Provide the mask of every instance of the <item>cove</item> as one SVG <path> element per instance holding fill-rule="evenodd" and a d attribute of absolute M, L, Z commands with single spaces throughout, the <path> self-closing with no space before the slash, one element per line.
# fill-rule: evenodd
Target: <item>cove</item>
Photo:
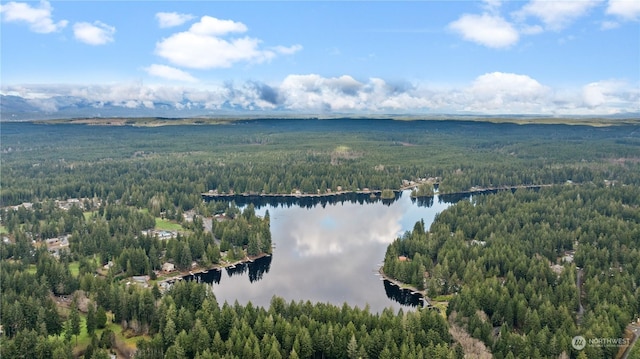
<path fill-rule="evenodd" d="M 185 279 L 210 283 L 219 302 L 247 304 L 250 300 L 253 305 L 267 307 L 274 294 L 288 301 L 328 302 L 337 305 L 345 303 L 378 312 L 390 307 L 395 310 L 421 305 L 421 297 L 381 279 L 378 273 L 388 244 L 406 231 L 411 230 L 417 221 L 423 219 L 428 229 L 437 214 L 449 207 L 453 203 L 470 196 L 459 196 L 446 200 L 438 196 L 412 200 L 409 190 L 397 193 L 395 200 L 382 200 L 361 194 L 351 194 L 345 197 L 315 198 L 255 198 L 239 197 L 235 199 L 237 206 L 243 206 L 253 202 L 257 214 L 264 215 L 268 209 L 271 220 L 271 230 L 274 247 L 272 256 L 266 257 L 230 268 L 189 275 Z"/>

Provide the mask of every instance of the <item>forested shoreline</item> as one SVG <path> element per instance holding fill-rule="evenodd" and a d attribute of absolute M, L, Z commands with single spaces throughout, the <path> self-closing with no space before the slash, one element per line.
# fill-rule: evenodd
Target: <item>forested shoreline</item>
<path fill-rule="evenodd" d="M 80 125 L 13 123 L 3 124 L 3 167 L 1 203 L 6 206 L 52 198 L 99 198 L 121 199 L 135 206 L 147 207 L 154 196 L 162 195 L 161 207 L 194 208 L 201 200 L 200 194 L 212 191 L 219 193 L 313 194 L 367 189 L 371 191 L 398 190 L 407 182 L 438 177 L 439 193 L 455 193 L 477 188 L 509 186 L 562 184 L 569 180 L 575 183 L 613 181 L 629 184 L 638 183 L 638 148 L 640 141 L 633 133 L 637 126 L 626 125 L 597 128 L 581 126 L 496 124 L 455 121 L 414 122 L 349 120 L 324 121 L 306 120 L 265 120 L 212 126 L 172 126 L 168 128 L 140 128 Z M 71 147 L 67 142 L 67 137 L 73 139 Z"/>
<path fill-rule="evenodd" d="M 471 202 L 463 201 L 440 214 L 429 231 L 419 221 L 414 228 L 389 246 L 382 269 L 386 275 L 426 291 L 429 297 L 454 294 L 448 306 L 448 315 L 456 314 L 457 322 L 491 348 L 496 358 L 507 358 L 514 352 L 527 357 L 557 357 L 570 348 L 571 339 L 577 335 L 599 338 L 625 338 L 625 326 L 640 315 L 640 292 L 638 285 L 640 278 L 640 209 L 640 189 L 631 186 L 617 187 L 578 186 L 567 185 L 533 190 L 507 191 L 488 196 L 475 196 Z M 615 357 L 620 347 L 586 347 L 583 353 L 588 357 Z M 578 269 L 582 271 L 584 284 L 578 290 L 576 277 Z M 584 307 L 584 316 L 578 315 L 580 301 Z"/>
<path fill-rule="evenodd" d="M 462 358 L 466 349 L 451 333 L 456 325 L 484 344 L 495 358 L 526 357 L 615 357 L 617 347 L 588 347 L 581 351 L 571 349 L 572 336 L 624 338 L 626 325 L 640 314 L 640 280 L 640 132 L 633 122 L 601 128 L 584 126 L 497 124 L 465 121 L 257 120 L 211 126 L 127 127 L 21 123 L 2 123 L 0 148 L 2 152 L 0 274 L 0 355 L 4 358 L 106 358 L 109 352 L 141 358 L 384 358 Z M 391 193 L 416 183 L 415 197 L 430 196 L 436 182 L 439 194 L 472 192 L 488 188 L 539 187 L 472 196 L 439 214 L 430 229 L 420 222 L 389 246 L 383 272 L 449 304 L 442 312 L 426 310 L 372 313 L 366 308 L 301 301 L 288 303 L 275 296 L 268 308 L 218 302 L 208 285 L 183 281 L 164 288 L 162 280 L 199 268 L 210 268 L 269 253 L 272 248 L 269 213 L 259 217 L 251 203 L 241 209 L 232 201 L 203 201 L 202 193 L 313 197 L 338 193 L 379 193 L 392 201 Z M 578 290 L 578 266 L 584 282 Z"/>

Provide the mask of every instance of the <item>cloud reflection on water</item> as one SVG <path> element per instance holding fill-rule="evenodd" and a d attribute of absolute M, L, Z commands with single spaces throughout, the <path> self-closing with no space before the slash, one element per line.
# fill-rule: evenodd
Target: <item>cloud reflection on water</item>
<path fill-rule="evenodd" d="M 388 207 L 381 204 L 363 205 L 351 203 L 337 204 L 324 207 L 316 207 L 303 211 L 296 208 L 287 208 L 281 216 L 282 220 L 272 224 L 272 232 L 283 235 L 278 239 L 284 241 L 285 250 L 292 249 L 295 255 L 302 257 L 309 257 L 329 255 L 352 255 L 353 250 L 357 247 L 368 245 L 372 242 L 386 244 L 390 243 L 401 229 L 399 222 L 402 216 L 401 209 L 397 206 Z"/>
<path fill-rule="evenodd" d="M 345 302 L 361 308 L 368 304 L 372 311 L 380 311 L 387 306 L 398 309 L 402 306 L 387 297 L 383 283 L 376 273 L 384 257 L 387 245 L 403 232 L 412 229 L 415 222 L 423 218 L 428 227 L 436 214 L 450 205 L 435 200 L 433 207 L 420 207 L 411 201 L 406 191 L 400 199 L 387 206 L 381 202 L 363 203 L 342 202 L 309 208 L 268 206 L 255 211 L 260 214 L 270 210 L 272 236 L 275 246 L 270 271 L 259 281 L 252 283 L 244 276 L 223 277 L 213 288 L 219 301 L 246 303 L 250 301 L 255 305 L 268 306 L 271 296 L 278 295 L 288 301 L 310 300 L 314 302 L 328 302 L 339 305 Z"/>

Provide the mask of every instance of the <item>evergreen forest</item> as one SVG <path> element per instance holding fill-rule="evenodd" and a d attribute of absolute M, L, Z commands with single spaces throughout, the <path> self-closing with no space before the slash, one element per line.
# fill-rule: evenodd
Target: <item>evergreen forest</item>
<path fill-rule="evenodd" d="M 634 337 L 631 324 L 640 316 L 640 122 L 630 121 L 584 124 L 518 124 L 507 121 L 405 121 L 382 119 L 283 119 L 229 120 L 187 125 L 164 119 L 161 126 L 140 126 L 135 120 L 114 125 L 99 121 L 79 124 L 69 121 L 1 123 L 0 230 L 0 358 L 106 358 L 110 356 L 142 358 L 621 358 Z M 420 221 L 389 245 L 382 270 L 385 276 L 424 294 L 430 305 L 424 308 L 376 312 L 346 303 L 341 306 L 273 297 L 268 307 L 219 302 L 211 285 L 178 279 L 192 271 L 225 267 L 273 254 L 269 212 L 258 216 L 253 205 L 237 206 L 233 196 L 319 197 L 359 191 L 392 200 L 396 191 L 410 188 L 416 197 L 472 192 L 471 200 L 463 200 L 439 214 L 429 229 Z M 620 339 L 616 346 L 591 341 L 580 351 L 571 344 L 574 337 Z M 637 344 L 628 358 L 640 358 Z M 219 196 L 226 200 L 204 201 L 206 196 Z M 383 258 L 370 258 L 373 266 Z"/>

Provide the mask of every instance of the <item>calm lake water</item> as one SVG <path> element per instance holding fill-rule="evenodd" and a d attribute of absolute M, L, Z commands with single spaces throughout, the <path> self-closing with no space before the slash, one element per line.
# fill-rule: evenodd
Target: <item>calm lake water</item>
<path fill-rule="evenodd" d="M 212 283 L 214 292 L 220 303 L 238 301 L 241 305 L 251 301 L 254 305 L 268 306 L 273 295 L 281 296 L 287 301 L 309 300 L 313 302 L 327 302 L 338 305 L 345 303 L 363 308 L 368 304 L 372 312 L 380 312 L 387 307 L 407 309 L 419 304 L 419 298 L 406 291 L 401 291 L 380 278 L 377 272 L 382 263 L 388 244 L 404 232 L 412 229 L 416 221 L 423 219 L 428 229 L 436 215 L 460 198 L 452 198 L 446 201 L 437 196 L 431 199 L 419 201 L 411 200 L 409 191 L 403 191 L 394 202 L 371 201 L 367 196 L 356 196 L 338 201 L 334 199 L 313 200 L 305 199 L 295 201 L 255 200 L 256 214 L 263 215 L 268 210 L 271 217 L 271 230 L 274 247 L 273 255 L 236 268 L 210 272 L 198 276 L 197 280 Z"/>

